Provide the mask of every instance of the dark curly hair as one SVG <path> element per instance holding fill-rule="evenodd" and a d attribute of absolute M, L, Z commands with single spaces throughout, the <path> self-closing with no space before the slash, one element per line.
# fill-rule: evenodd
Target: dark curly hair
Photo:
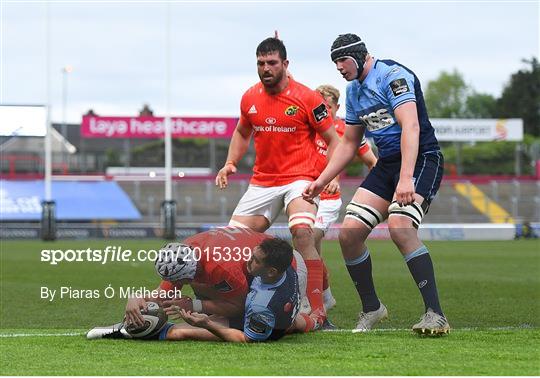
<path fill-rule="evenodd" d="M 270 238 L 263 241 L 258 247 L 263 251 L 264 255 L 263 263 L 267 266 L 273 267 L 280 273 L 285 272 L 292 262 L 293 256 L 293 249 L 289 243 L 279 238 Z"/>
<path fill-rule="evenodd" d="M 256 56 L 260 56 L 269 54 L 275 52 L 279 52 L 279 57 L 283 60 L 287 60 L 287 54 L 285 46 L 280 39 L 271 37 L 264 40 L 257 46 L 256 52 Z"/>

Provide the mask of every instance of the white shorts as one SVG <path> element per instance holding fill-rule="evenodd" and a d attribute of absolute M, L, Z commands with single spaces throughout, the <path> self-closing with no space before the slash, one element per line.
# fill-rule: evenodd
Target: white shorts
<path fill-rule="evenodd" d="M 340 211 L 342 204 L 342 199 L 337 199 L 333 200 L 332 199 L 328 200 L 320 200 L 314 228 L 321 229 L 325 234 L 333 223 L 334 224 L 338 219 Z"/>
<path fill-rule="evenodd" d="M 250 184 L 247 191 L 242 197 L 234 210 L 233 215 L 244 216 L 263 215 L 272 224 L 279 215 L 282 209 L 286 209 L 289 203 L 294 199 L 302 196 L 302 191 L 312 182 L 305 180 L 299 180 L 282 186 L 270 187 L 259 186 Z M 317 197 L 316 204 L 319 199 Z"/>
<path fill-rule="evenodd" d="M 293 250 L 293 254 L 296 261 L 296 271 L 298 278 L 299 284 L 300 298 L 306 297 L 307 287 L 307 267 L 304 260 L 298 251 Z"/>

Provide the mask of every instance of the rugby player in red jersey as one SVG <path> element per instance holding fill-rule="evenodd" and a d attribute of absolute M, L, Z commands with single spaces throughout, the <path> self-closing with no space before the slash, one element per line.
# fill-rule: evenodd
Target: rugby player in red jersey
<path fill-rule="evenodd" d="M 287 76 L 288 61 L 285 47 L 282 41 L 276 38 L 268 38 L 260 43 L 256 51 L 258 73 L 260 82 L 248 89 L 241 99 L 241 115 L 231 141 L 226 163 L 216 176 L 216 183 L 222 190 L 228 186 L 228 176 L 236 172 L 236 166 L 247 150 L 253 135 L 256 156 L 250 186 L 239 202 L 231 217 L 230 226 L 245 227 L 262 232 L 267 230 L 283 209 L 287 214 L 294 247 L 304 258 L 308 271 L 307 295 L 312 311 L 320 314 L 320 325 L 325 317 L 322 296 L 322 281 L 323 273 L 322 262 L 316 250 L 313 229 L 316 218 L 318 198 L 313 202 L 305 201 L 302 197 L 303 188 L 318 177 L 320 172 L 317 162 L 319 158 L 315 140 L 319 134 L 328 146 L 328 155 L 331 155 L 339 140 L 327 107 L 321 95 Z M 331 186 L 328 191 L 334 192 Z"/>

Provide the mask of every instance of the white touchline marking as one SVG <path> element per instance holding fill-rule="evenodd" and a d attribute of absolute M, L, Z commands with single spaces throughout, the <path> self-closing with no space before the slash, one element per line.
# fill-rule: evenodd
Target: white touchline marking
<path fill-rule="evenodd" d="M 0 338 L 5 338 L 26 337 L 46 337 L 65 336 L 80 336 L 85 335 L 85 333 L 77 332 L 79 333 L 71 332 L 69 333 L 23 333 L 1 334 L 0 332 Z"/>
<path fill-rule="evenodd" d="M 455 328 L 451 328 L 450 331 L 494 331 L 513 330 L 534 329 L 537 327 L 527 326 L 507 326 L 503 327 L 473 327 Z M 412 328 L 381 328 L 379 329 L 373 329 L 367 332 L 355 332 L 360 334 L 364 333 L 383 332 L 399 332 L 408 331 L 412 332 Z M 336 329 L 334 330 L 323 330 L 323 332 L 353 333 L 354 329 Z"/>
<path fill-rule="evenodd" d="M 67 333 L 6 333 L 4 334 L 0 333 L 0 338 L 32 337 L 53 337 L 66 336 L 70 337 L 75 336 L 82 336 L 86 334 L 86 332 L 69 332 Z M 503 327 L 473 327 L 455 328 L 451 328 L 450 331 L 497 331 L 512 330 L 535 329 L 538 327 L 526 326 L 507 326 Z M 368 332 L 356 332 L 360 334 L 364 333 L 387 332 L 412 332 L 412 329 L 408 328 L 382 328 L 378 329 L 374 329 Z M 337 329 L 333 330 L 324 330 L 321 332 L 338 333 L 352 333 L 354 329 Z"/>

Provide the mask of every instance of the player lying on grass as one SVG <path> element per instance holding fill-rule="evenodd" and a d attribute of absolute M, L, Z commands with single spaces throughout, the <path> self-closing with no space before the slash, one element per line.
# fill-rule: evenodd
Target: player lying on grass
<path fill-rule="evenodd" d="M 202 235 L 215 242 L 221 237 L 244 239 L 244 247 L 247 235 L 250 243 L 257 243 L 252 249 L 250 261 L 223 266 L 216 261 L 211 270 L 203 270 L 210 264 L 199 264 L 194 268 L 187 248 L 179 248 L 178 258 L 170 261 L 156 261 L 156 268 L 164 280 L 160 286 L 161 290 L 167 290 L 173 286 L 180 288 L 185 284 L 190 284 L 196 292 L 201 290 L 210 299 L 194 300 L 184 295 L 180 298 L 164 300 L 157 296 L 145 298 L 132 298 L 128 300 L 124 322 L 108 327 L 96 327 L 87 334 L 88 339 L 101 338 L 132 338 L 126 327 L 143 327 L 145 320 L 141 312 L 147 311 L 149 301 L 165 306 L 165 313 L 177 318 L 182 310 L 189 314 L 193 311 L 203 311 L 210 316 L 208 320 L 221 327 L 243 329 L 247 320 L 256 331 L 261 307 L 260 303 L 261 297 L 251 295 L 255 291 L 279 291 L 284 295 L 292 290 L 291 279 L 296 283 L 296 290 L 301 296 L 305 291 L 306 269 L 300 255 L 292 250 L 287 242 L 245 229 L 226 228 L 199 234 L 197 240 L 203 240 Z M 171 328 L 171 335 L 163 334 L 162 339 L 179 340 L 191 339 L 202 340 L 216 340 L 206 330 L 196 329 L 186 324 L 182 324 L 171 327 L 172 323 L 166 328 Z M 303 314 L 294 323 L 294 327 L 286 326 L 292 331 L 307 331 L 315 329 L 316 323 L 313 318 Z M 279 315 L 279 306 L 271 304 L 281 300 L 280 296 L 263 297 L 269 301 L 265 305 Z M 287 312 L 294 319 L 297 313 L 297 300 L 287 306 Z M 247 298 L 242 288 L 243 283 L 252 278 L 251 293 Z M 224 298 L 223 293 L 236 292 L 235 296 Z M 283 328 L 284 321 L 268 325 Z M 239 314 L 237 305 L 241 297 L 242 307 Z M 184 241 L 194 243 L 195 236 Z M 179 244 L 173 243 L 165 247 L 174 247 Z M 235 272 L 236 277 L 231 277 L 230 272 Z M 197 312 L 189 316 L 202 315 Z M 263 319 L 270 319 L 266 313 Z M 281 286 L 287 281 L 289 286 Z M 262 287 L 256 288 L 258 281 Z M 279 274 L 279 280 L 273 280 Z M 213 285 L 209 282 L 219 282 Z M 253 304 L 248 309 L 248 303 Z M 244 318 L 244 308 L 247 314 Z M 292 291 L 289 295 L 295 296 Z"/>

